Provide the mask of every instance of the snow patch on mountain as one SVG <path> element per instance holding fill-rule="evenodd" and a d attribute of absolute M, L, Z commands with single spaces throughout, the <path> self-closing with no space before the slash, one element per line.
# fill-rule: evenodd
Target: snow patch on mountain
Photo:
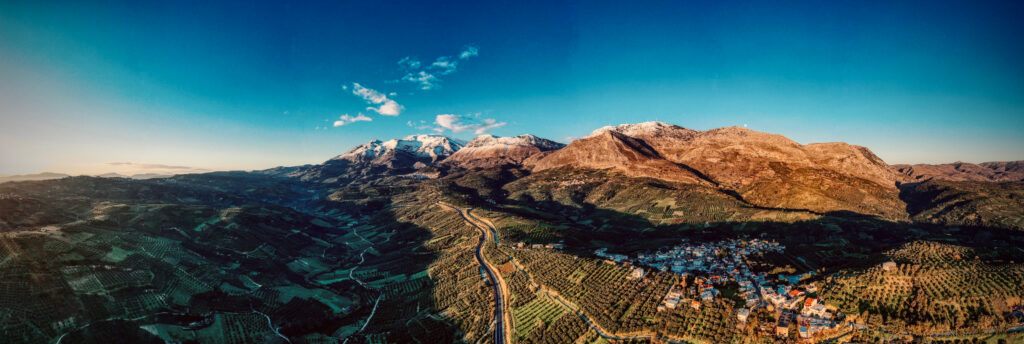
<path fill-rule="evenodd" d="M 331 160 L 370 160 L 398 151 L 409 153 L 418 158 L 427 158 L 434 160 L 449 156 L 467 144 L 463 141 L 440 135 L 411 135 L 401 139 L 393 139 L 385 141 L 375 140 L 362 144 L 343 154 Z"/>
<path fill-rule="evenodd" d="M 622 124 L 615 126 L 606 126 L 596 129 L 586 137 L 594 137 L 609 131 L 613 131 L 619 133 L 629 136 L 648 135 L 654 134 L 668 130 L 688 129 L 674 125 L 655 121 L 651 121 L 647 122 L 630 124 Z"/>
<path fill-rule="evenodd" d="M 463 149 L 468 151 L 487 150 L 498 148 L 527 147 L 536 147 L 542 150 L 553 150 L 563 148 L 564 144 L 541 138 L 529 134 L 512 137 L 498 137 L 491 135 L 480 135 L 468 143 Z"/>

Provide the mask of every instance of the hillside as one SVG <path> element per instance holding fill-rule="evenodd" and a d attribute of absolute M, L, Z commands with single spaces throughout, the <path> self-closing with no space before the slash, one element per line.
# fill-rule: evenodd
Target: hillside
<path fill-rule="evenodd" d="M 900 174 L 901 179 L 909 182 L 936 179 L 954 181 L 975 181 L 998 182 L 1024 181 L 1024 161 L 1010 161 L 1008 162 L 988 162 L 977 164 L 959 162 L 944 164 L 918 164 L 912 165 L 902 164 L 892 165 L 893 169 Z"/>
<path fill-rule="evenodd" d="M 642 140 L 615 132 L 609 131 L 598 135 L 576 140 L 564 148 L 547 155 L 536 161 L 532 167 L 533 171 L 541 171 L 553 168 L 567 166 L 575 168 L 600 170 L 605 169 L 610 169 L 632 177 L 648 177 L 670 181 L 706 185 L 710 184 L 692 171 L 685 167 L 667 160 L 661 156 L 659 152 Z"/>
<path fill-rule="evenodd" d="M 648 122 L 599 128 L 586 138 L 575 141 L 565 148 L 538 159 L 532 169 L 539 171 L 562 166 L 587 169 L 611 169 L 632 177 L 647 177 L 676 182 L 711 185 L 733 192 L 747 202 L 758 207 L 812 211 L 822 213 L 838 211 L 849 211 L 895 219 L 906 218 L 895 185 L 896 176 L 883 161 L 866 148 L 842 143 L 826 143 L 802 145 L 782 136 L 736 127 L 699 131 L 659 122 Z"/>
<path fill-rule="evenodd" d="M 942 224 L 954 226 L 973 226 L 1006 228 L 1024 230 L 1024 182 L 1010 182 L 998 183 L 974 181 L 953 181 L 934 179 L 919 183 L 909 183 L 902 185 L 903 197 L 908 204 L 908 211 L 913 220 L 921 222 Z"/>

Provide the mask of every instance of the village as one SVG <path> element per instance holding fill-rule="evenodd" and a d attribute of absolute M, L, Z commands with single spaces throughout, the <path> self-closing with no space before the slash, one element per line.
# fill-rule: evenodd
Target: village
<path fill-rule="evenodd" d="M 597 249 L 593 254 L 605 259 L 607 263 L 618 264 L 631 268 L 631 278 L 639 279 L 645 274 L 644 267 L 675 273 L 683 277 L 681 284 L 669 289 L 657 310 L 674 309 L 682 303 L 699 311 L 703 303 L 711 302 L 722 294 L 721 287 L 733 283 L 739 286 L 735 296 L 743 300 L 744 307 L 738 308 L 736 314 L 741 326 L 745 326 L 752 311 L 761 306 L 774 313 L 777 320 L 774 332 L 776 336 L 787 337 L 794 321 L 800 338 L 809 339 L 823 331 L 837 328 L 835 316 L 816 295 L 817 288 L 814 284 L 798 285 L 800 276 L 779 276 L 771 279 L 766 272 L 752 272 L 746 260 L 751 255 L 770 253 L 782 253 L 786 248 L 776 242 L 757 239 L 743 240 L 733 240 L 708 243 L 690 243 L 685 239 L 681 244 L 652 253 L 638 253 L 634 259 L 622 254 L 609 254 L 606 248 Z M 687 286 L 691 276 L 693 282 Z"/>

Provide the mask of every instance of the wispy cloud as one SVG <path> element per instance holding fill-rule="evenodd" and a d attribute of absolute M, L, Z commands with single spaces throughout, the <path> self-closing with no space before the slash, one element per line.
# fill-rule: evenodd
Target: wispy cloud
<path fill-rule="evenodd" d="M 357 122 L 364 121 L 372 121 L 372 118 L 368 117 L 361 113 L 356 116 L 351 116 L 347 114 L 340 116 L 339 120 L 336 120 L 333 124 L 334 127 L 338 127 Z"/>
<path fill-rule="evenodd" d="M 419 84 L 421 90 L 429 90 L 434 89 L 438 85 L 439 79 L 435 76 L 425 71 L 419 71 L 417 72 L 411 72 L 405 75 L 402 79 L 403 81 L 407 81 Z"/>
<path fill-rule="evenodd" d="M 144 163 L 122 162 L 110 162 L 106 164 L 112 166 L 131 167 L 137 169 L 143 169 L 178 170 L 202 170 L 193 167 L 187 166 L 166 165 L 162 164 Z"/>
<path fill-rule="evenodd" d="M 430 68 L 434 70 L 441 75 L 447 75 L 455 72 L 458 65 L 458 61 L 452 59 L 446 56 L 443 56 L 438 58 L 431 64 Z"/>
<path fill-rule="evenodd" d="M 413 127 L 419 130 L 422 130 L 429 129 L 433 128 L 432 124 L 424 120 L 420 120 L 418 121 L 408 121 L 407 124 L 408 126 Z"/>
<path fill-rule="evenodd" d="M 398 61 L 399 65 L 409 69 L 419 69 L 422 63 L 418 60 L 409 56 L 407 56 Z"/>
<path fill-rule="evenodd" d="M 477 135 L 484 134 L 495 128 L 501 127 L 507 124 L 506 122 L 500 122 L 495 119 L 491 118 L 480 120 L 475 119 L 480 115 L 465 115 L 441 114 L 436 116 L 434 123 L 438 126 L 432 129 L 440 133 L 449 130 L 454 133 L 458 133 L 467 131 L 471 131 Z"/>
<path fill-rule="evenodd" d="M 368 104 L 380 105 L 376 107 L 367 107 L 367 110 L 376 112 L 381 115 L 390 116 L 398 116 L 405 108 L 392 99 L 389 99 L 388 96 L 375 90 L 364 87 L 358 83 L 353 83 L 352 88 L 352 93 L 363 98 Z"/>
<path fill-rule="evenodd" d="M 466 46 L 464 50 L 459 54 L 459 58 L 463 60 L 466 60 L 472 57 L 478 56 L 478 47 L 470 45 L 471 46 Z"/>
<path fill-rule="evenodd" d="M 459 60 L 466 60 L 479 55 L 479 49 L 474 46 L 467 46 L 460 53 L 455 56 L 441 56 L 437 58 L 433 62 L 421 69 L 422 64 L 419 60 L 407 56 L 397 62 L 406 70 L 406 74 L 400 80 L 417 84 L 421 90 L 431 90 L 439 87 L 441 80 L 437 77 L 451 74 L 457 71 L 459 64 Z"/>

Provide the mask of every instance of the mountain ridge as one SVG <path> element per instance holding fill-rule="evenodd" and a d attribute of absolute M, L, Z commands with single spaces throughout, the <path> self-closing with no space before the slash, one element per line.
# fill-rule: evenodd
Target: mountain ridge
<path fill-rule="evenodd" d="M 440 163 L 445 167 L 460 168 L 486 168 L 510 164 L 514 165 L 521 164 L 527 159 L 536 154 L 560 149 L 566 146 L 554 141 L 527 134 L 511 137 L 498 137 L 486 134 L 478 136 L 457 151 L 446 158 Z"/>
<path fill-rule="evenodd" d="M 978 164 L 959 162 L 939 164 L 896 164 L 891 166 L 905 182 L 917 182 L 935 179 L 954 181 L 986 181 L 999 182 L 1024 181 L 1024 161 L 1010 161 L 988 162 Z"/>

